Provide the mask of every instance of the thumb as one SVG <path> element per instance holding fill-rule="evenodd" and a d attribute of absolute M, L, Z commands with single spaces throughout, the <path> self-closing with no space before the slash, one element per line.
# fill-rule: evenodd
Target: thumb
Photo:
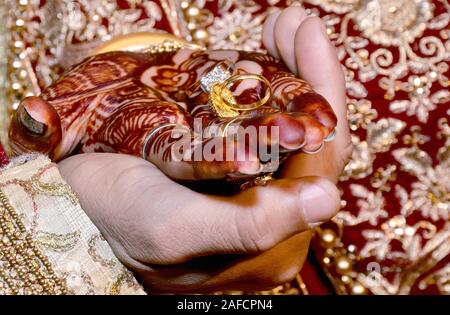
<path fill-rule="evenodd" d="M 168 244 L 158 243 L 164 248 L 172 248 L 179 254 L 171 259 L 170 263 L 180 263 L 199 256 L 218 254 L 236 253 L 245 254 L 262 252 L 267 250 L 289 237 L 314 226 L 333 217 L 339 209 L 340 199 L 339 193 L 335 185 L 327 179 L 318 177 L 306 177 L 299 179 L 283 179 L 274 181 L 264 187 L 254 187 L 231 197 L 220 197 L 197 194 L 189 198 L 190 202 L 183 207 L 183 211 L 178 211 L 168 216 L 173 218 L 166 226 L 178 240 L 168 240 Z"/>
<path fill-rule="evenodd" d="M 11 124 L 9 130 L 9 138 L 11 147 L 16 154 L 20 154 L 34 152 L 39 152 L 52 155 L 53 151 L 60 141 L 62 137 L 62 130 L 59 116 L 53 106 L 40 97 L 32 96 L 24 99 L 19 106 L 11 120 Z"/>
<path fill-rule="evenodd" d="M 246 252 L 256 252 L 265 251 L 293 235 L 317 225 L 332 218 L 338 212 L 340 201 L 339 192 L 334 184 L 329 180 L 318 177 L 306 177 L 299 179 L 287 179 L 277 180 L 264 187 L 255 187 L 245 191 L 230 200 L 224 199 L 215 201 L 219 203 L 218 207 L 229 211 L 229 220 L 223 224 L 223 231 L 218 236 L 218 241 L 223 241 L 220 245 L 226 249 L 226 244 L 233 244 L 230 249 Z M 235 206 L 230 207 L 231 202 Z"/>

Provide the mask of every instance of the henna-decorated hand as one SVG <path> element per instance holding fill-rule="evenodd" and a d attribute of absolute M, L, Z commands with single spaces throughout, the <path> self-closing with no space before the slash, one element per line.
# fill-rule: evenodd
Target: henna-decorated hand
<path fill-rule="evenodd" d="M 215 197 L 196 193 L 170 180 L 154 167 L 149 167 L 144 160 L 128 156 L 109 154 L 85 154 L 72 157 L 60 163 L 60 169 L 64 177 L 78 194 L 83 207 L 89 216 L 100 229 L 120 259 L 134 270 L 150 291 L 167 291 L 174 292 L 223 290 L 228 288 L 254 290 L 272 287 L 280 283 L 291 280 L 301 268 L 306 256 L 311 232 L 298 233 L 306 228 L 331 218 L 339 208 L 339 195 L 333 183 L 347 160 L 350 149 L 345 116 L 345 88 L 339 63 L 334 50 L 323 31 L 323 26 L 318 18 L 307 18 L 302 9 L 295 7 L 271 15 L 264 26 L 264 43 L 271 53 L 281 58 L 297 72 L 292 56 L 299 56 L 297 65 L 302 76 L 311 81 L 314 88 L 326 97 L 338 115 L 338 132 L 336 141 L 327 144 L 322 152 L 311 157 L 319 157 L 317 168 L 313 167 L 308 157 L 294 156 L 285 169 L 286 176 L 294 178 L 314 174 L 322 177 L 308 177 L 272 181 L 267 187 L 254 187 L 232 197 Z M 298 160 L 303 158 L 308 167 L 303 167 Z"/>
<path fill-rule="evenodd" d="M 23 99 L 13 118 L 10 129 L 11 147 L 18 153 L 37 151 L 47 153 L 56 161 L 75 153 L 104 152 L 117 152 L 143 157 L 154 164 L 167 175 L 176 180 L 222 179 L 231 176 L 254 176 L 266 171 L 268 166 L 262 158 L 262 151 L 272 150 L 271 161 L 276 162 L 276 152 L 314 152 L 323 147 L 324 142 L 332 138 L 337 119 L 327 101 L 313 90 L 308 83 L 292 74 L 282 63 L 270 56 L 258 53 L 234 51 L 199 51 L 183 49 L 179 51 L 151 54 L 124 52 L 112 52 L 91 57 L 71 69 L 38 96 Z M 273 98 L 263 106 L 234 118 L 219 119 L 208 104 L 208 93 L 191 88 L 209 71 L 224 60 L 232 61 L 235 74 L 249 73 L 260 75 L 267 79 L 273 90 Z M 269 91 L 252 79 L 236 82 L 233 88 L 236 99 L 244 103 L 250 103 L 259 99 Z M 197 141 L 194 131 L 197 121 L 202 121 L 201 132 L 214 126 L 222 131 L 227 129 L 230 136 L 232 127 L 243 126 L 238 131 L 241 135 L 254 129 L 250 137 L 224 137 L 222 132 Z M 183 158 L 177 157 L 179 143 L 172 133 L 175 124 L 183 127 L 190 143 L 182 148 Z M 271 127 L 279 127 L 277 136 Z M 289 65 L 293 61 L 283 56 Z"/>

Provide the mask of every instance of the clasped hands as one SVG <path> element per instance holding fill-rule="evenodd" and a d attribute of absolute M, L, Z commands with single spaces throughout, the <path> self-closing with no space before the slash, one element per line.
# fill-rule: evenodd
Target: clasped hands
<path fill-rule="evenodd" d="M 322 151 L 314 155 L 298 154 L 290 157 L 283 165 L 282 178 L 271 182 L 265 187 L 254 187 L 228 197 L 200 194 L 172 181 L 150 163 L 138 157 L 118 154 L 83 154 L 71 157 L 59 163 L 61 173 L 78 195 L 83 209 L 102 233 L 119 259 L 132 270 L 147 289 L 154 293 L 208 292 L 227 289 L 262 290 L 293 279 L 299 271 L 305 259 L 311 235 L 310 229 L 332 218 L 340 208 L 340 196 L 335 184 L 351 154 L 352 148 L 346 116 L 345 81 L 335 49 L 328 39 L 325 27 L 319 18 L 307 16 L 306 11 L 298 5 L 273 13 L 266 19 L 262 35 L 263 43 L 270 54 L 284 61 L 291 71 L 309 82 L 315 91 L 325 97 L 332 107 L 338 119 L 336 140 L 326 144 Z"/>

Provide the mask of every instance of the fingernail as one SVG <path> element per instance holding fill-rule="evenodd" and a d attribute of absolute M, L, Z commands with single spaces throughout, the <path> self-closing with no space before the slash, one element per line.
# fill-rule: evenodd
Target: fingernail
<path fill-rule="evenodd" d="M 24 106 L 20 106 L 17 111 L 17 116 L 20 123 L 26 130 L 33 134 L 41 136 L 44 135 L 46 130 L 47 130 L 47 126 L 33 118 L 33 117 Z"/>
<path fill-rule="evenodd" d="M 316 226 L 323 222 L 331 219 L 337 212 L 340 206 L 340 197 L 336 187 L 330 181 L 324 180 L 318 180 L 311 182 L 306 182 L 303 186 L 300 192 L 300 197 L 301 205 L 304 215 L 304 217 L 310 227 Z"/>

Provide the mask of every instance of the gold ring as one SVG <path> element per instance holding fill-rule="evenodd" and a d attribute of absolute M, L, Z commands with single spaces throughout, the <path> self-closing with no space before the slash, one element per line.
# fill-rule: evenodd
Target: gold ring
<path fill-rule="evenodd" d="M 220 84 L 221 90 L 222 99 L 226 105 L 227 105 L 232 109 L 238 111 L 249 111 L 254 110 L 262 106 L 271 100 L 273 93 L 271 85 L 269 81 L 264 77 L 258 74 L 241 74 L 232 76 Z M 261 99 L 255 102 L 248 104 L 243 104 L 237 103 L 231 92 L 229 88 L 234 82 L 239 81 L 247 80 L 248 79 L 256 80 L 263 83 L 267 86 L 268 90 L 265 96 Z"/>
<path fill-rule="evenodd" d="M 235 117 L 229 121 L 227 123 L 224 128 L 222 132 L 222 137 L 227 137 L 228 135 L 228 131 L 229 127 L 239 119 L 240 119 L 244 118 L 242 117 L 236 116 L 238 117 Z"/>

